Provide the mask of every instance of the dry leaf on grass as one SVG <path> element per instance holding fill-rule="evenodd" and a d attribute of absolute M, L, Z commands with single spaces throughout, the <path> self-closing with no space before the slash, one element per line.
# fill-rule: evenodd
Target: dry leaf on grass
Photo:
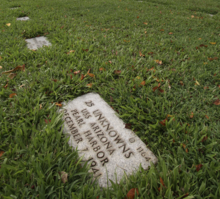
<path fill-rule="evenodd" d="M 15 73 L 11 73 L 7 76 L 11 79 L 12 79 L 18 74 Z"/>
<path fill-rule="evenodd" d="M 85 76 L 82 74 L 81 75 L 80 81 L 81 80 L 82 81 L 83 80 Z"/>
<path fill-rule="evenodd" d="M 4 151 L 0 151 L 0 158 L 5 152 Z"/>
<path fill-rule="evenodd" d="M 200 165 L 196 165 L 196 170 L 197 172 L 204 166 L 202 164 L 198 164 Z"/>
<path fill-rule="evenodd" d="M 206 115 L 204 116 L 208 119 L 210 118 Z"/>
<path fill-rule="evenodd" d="M 165 120 L 160 121 L 160 124 L 164 126 L 166 125 L 167 118 L 163 119 Z"/>
<path fill-rule="evenodd" d="M 12 98 L 18 94 L 15 93 L 13 93 L 9 95 L 9 98 Z"/>
<path fill-rule="evenodd" d="M 192 112 L 191 111 L 190 118 L 193 118 L 194 117 L 194 113 Z"/>
<path fill-rule="evenodd" d="M 74 75 L 75 75 L 81 72 L 80 71 L 80 70 L 76 71 L 75 70 Z"/>
<path fill-rule="evenodd" d="M 92 83 L 88 84 L 86 86 L 90 88 L 92 87 Z"/>
<path fill-rule="evenodd" d="M 127 194 L 127 198 L 126 196 L 125 199 L 134 199 L 135 195 L 135 192 L 138 197 L 139 193 L 139 192 L 137 188 L 132 188 L 132 190 L 131 188 Z"/>
<path fill-rule="evenodd" d="M 139 84 L 143 86 L 144 86 L 146 82 L 144 81 L 143 81 Z"/>
<path fill-rule="evenodd" d="M 198 81 L 196 80 L 195 86 L 196 85 L 200 85 Z"/>
<path fill-rule="evenodd" d="M 61 176 L 61 181 L 64 183 L 68 182 L 68 173 L 67 173 L 63 171 L 61 171 L 60 173 L 59 171 L 60 178 Z"/>
<path fill-rule="evenodd" d="M 160 182 L 161 184 L 159 188 L 158 189 L 159 192 L 162 188 L 163 187 L 165 187 L 165 185 L 162 178 L 160 176 Z M 162 185 L 162 186 L 161 187 L 161 185 Z"/>
<path fill-rule="evenodd" d="M 204 136 L 201 142 L 203 142 L 207 140 L 208 138 L 208 136 Z"/>
<path fill-rule="evenodd" d="M 139 51 L 139 55 L 142 57 L 145 57 L 145 55 L 140 52 L 142 51 Z"/>
<path fill-rule="evenodd" d="M 59 103 L 55 103 L 56 106 L 62 107 L 62 104 Z"/>
<path fill-rule="evenodd" d="M 95 75 L 91 73 L 89 73 L 87 74 L 91 77 L 95 77 Z"/>
<path fill-rule="evenodd" d="M 76 51 L 74 50 L 69 50 L 71 51 L 67 52 L 67 54 L 74 53 Z"/>
<path fill-rule="evenodd" d="M 156 63 L 160 65 L 162 65 L 162 61 L 158 60 L 155 60 Z"/>
<path fill-rule="evenodd" d="M 21 65 L 23 66 L 18 66 L 13 69 L 8 71 L 2 72 L 2 74 L 8 74 L 18 70 L 25 71 L 25 64 Z"/>
<path fill-rule="evenodd" d="M 9 27 L 10 25 L 11 27 L 11 23 L 10 23 L 5 24 Z"/>
<path fill-rule="evenodd" d="M 220 100 L 218 99 L 213 103 L 216 105 L 220 105 Z"/>
<path fill-rule="evenodd" d="M 186 153 L 188 153 L 188 149 L 187 149 L 185 144 L 182 144 L 183 148 L 185 149 Z"/>
<path fill-rule="evenodd" d="M 121 70 L 115 70 L 114 73 L 118 75 L 121 74 Z"/>
<path fill-rule="evenodd" d="M 2 66 L 0 66 L 0 69 L 2 69 Z"/>
<path fill-rule="evenodd" d="M 105 69 L 104 68 L 100 68 L 99 71 L 105 71 Z"/>

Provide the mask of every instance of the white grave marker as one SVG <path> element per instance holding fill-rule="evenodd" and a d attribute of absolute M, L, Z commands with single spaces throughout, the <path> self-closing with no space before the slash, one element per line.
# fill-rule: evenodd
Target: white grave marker
<path fill-rule="evenodd" d="M 88 161 L 91 165 L 90 170 L 98 180 L 99 185 L 102 187 L 106 187 L 112 184 L 106 179 L 110 179 L 116 183 L 116 172 L 117 174 L 117 182 L 120 181 L 125 173 L 128 175 L 138 170 L 140 163 L 144 169 L 148 169 L 150 166 L 150 162 L 156 163 L 158 158 L 151 152 L 135 133 L 130 130 L 125 128 L 123 121 L 116 116 L 116 112 L 96 93 L 89 93 L 73 100 L 66 104 L 60 112 L 63 112 L 64 126 L 64 133 L 71 138 L 69 140 L 69 145 L 79 150 L 79 155 L 82 156 L 84 161 Z"/>
<path fill-rule="evenodd" d="M 17 18 L 17 20 L 24 21 L 29 20 L 29 17 L 19 17 L 21 18 Z"/>
<path fill-rule="evenodd" d="M 46 46 L 50 46 L 51 44 L 50 42 L 46 40 L 46 37 L 42 36 L 40 37 L 38 37 L 24 40 L 28 43 L 27 46 L 28 48 L 32 50 L 35 50 L 41 47 Z"/>

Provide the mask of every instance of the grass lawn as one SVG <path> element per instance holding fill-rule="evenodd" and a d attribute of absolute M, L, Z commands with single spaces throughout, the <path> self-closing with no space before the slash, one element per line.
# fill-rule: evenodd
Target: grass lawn
<path fill-rule="evenodd" d="M 0 150 L 0 199 L 45 198 L 100 199 L 124 199 L 130 189 L 137 188 L 140 193 L 133 198 L 201 199 L 208 198 L 220 199 L 220 37 L 220 0 L 143 0 L 139 2 L 134 0 L 1 0 L 0 7 Z M 62 119 L 58 112 L 62 102 L 68 101 L 90 92 L 97 92 L 104 99 L 145 143 L 158 158 L 158 163 L 146 171 L 140 169 L 138 173 L 127 178 L 125 183 L 113 184 L 111 189 L 102 189 L 93 183 L 86 165 L 82 166 L 78 153 L 70 148 L 65 137 L 62 133 Z M 52 45 L 35 51 L 27 49 L 25 39 L 45 35 Z M 68 173 L 68 182 L 64 183 L 60 177 L 62 171 Z M 17 21 L 16 17 L 28 16 L 30 21 Z M 20 5 L 18 9 L 9 9 Z"/>

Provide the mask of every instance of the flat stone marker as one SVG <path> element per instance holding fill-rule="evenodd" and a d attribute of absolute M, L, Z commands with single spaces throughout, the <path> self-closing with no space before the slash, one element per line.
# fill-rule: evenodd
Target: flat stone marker
<path fill-rule="evenodd" d="M 71 138 L 69 140 L 69 145 L 75 149 L 77 148 L 79 152 L 79 156 L 83 156 L 83 161 L 87 161 L 90 165 L 90 171 L 93 173 L 94 177 L 98 179 L 98 182 L 101 187 L 106 187 L 112 184 L 106 179 L 109 179 L 116 182 L 116 172 L 117 174 L 117 183 L 121 180 L 125 173 L 128 175 L 138 170 L 140 163 L 144 169 L 148 169 L 150 166 L 150 162 L 156 163 L 158 158 L 151 152 L 135 133 L 130 130 L 125 128 L 123 121 L 116 116 L 116 112 L 101 98 L 99 94 L 93 93 L 89 93 L 82 96 L 78 97 L 64 105 L 63 109 L 59 110 L 63 113 L 64 125 L 64 133 Z"/>
<path fill-rule="evenodd" d="M 17 20 L 24 21 L 31 19 L 28 17 L 19 17 L 21 18 L 17 18 Z"/>
<path fill-rule="evenodd" d="M 27 42 L 27 47 L 32 50 L 35 50 L 41 47 L 46 46 L 50 46 L 51 44 L 50 42 L 46 40 L 46 37 L 42 36 L 41 37 L 37 37 L 29 39 L 24 40 Z"/>

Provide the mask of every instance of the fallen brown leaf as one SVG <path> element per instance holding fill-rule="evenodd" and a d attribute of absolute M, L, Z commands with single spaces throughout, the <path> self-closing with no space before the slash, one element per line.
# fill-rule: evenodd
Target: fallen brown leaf
<path fill-rule="evenodd" d="M 200 165 L 196 165 L 196 170 L 197 172 L 204 166 L 202 164 L 198 164 Z"/>
<path fill-rule="evenodd" d="M 208 119 L 210 118 L 206 115 L 204 116 Z"/>
<path fill-rule="evenodd" d="M 156 86 L 154 87 L 153 88 L 154 93 L 155 91 L 156 90 L 160 87 Z"/>
<path fill-rule="evenodd" d="M 118 75 L 121 74 L 121 70 L 115 70 L 114 73 Z"/>
<path fill-rule="evenodd" d="M 160 183 L 161 183 L 164 188 L 165 186 L 162 178 L 160 176 Z"/>
<path fill-rule="evenodd" d="M 9 95 L 9 98 L 12 98 L 18 94 L 15 93 L 13 93 Z"/>
<path fill-rule="evenodd" d="M 62 107 L 62 104 L 56 103 L 54 104 L 57 106 Z"/>
<path fill-rule="evenodd" d="M 218 58 L 219 57 L 216 57 L 212 58 L 208 58 L 209 61 L 217 60 Z"/>
<path fill-rule="evenodd" d="M 23 84 L 18 87 L 21 88 L 25 86 L 25 84 Z"/>
<path fill-rule="evenodd" d="M 91 77 L 95 77 L 95 75 L 91 73 L 89 73 L 87 74 Z"/>
<path fill-rule="evenodd" d="M 74 53 L 76 51 L 74 50 L 69 50 L 71 51 L 67 52 L 67 54 Z"/>
<path fill-rule="evenodd" d="M 145 85 L 145 81 L 143 81 L 140 83 L 143 87 Z"/>
<path fill-rule="evenodd" d="M 15 73 L 11 73 L 7 76 L 11 79 L 12 79 L 18 74 Z"/>
<path fill-rule="evenodd" d="M 105 69 L 104 68 L 100 68 L 99 71 L 105 71 Z"/>
<path fill-rule="evenodd" d="M 161 125 L 165 126 L 166 124 L 167 118 L 161 121 L 160 122 Z"/>
<path fill-rule="evenodd" d="M 62 170 L 59 174 L 61 178 L 61 181 L 64 183 L 68 182 L 68 173 L 67 173 L 63 171 Z"/>
<path fill-rule="evenodd" d="M 0 158 L 5 152 L 4 151 L 0 151 Z"/>
<path fill-rule="evenodd" d="M 218 99 L 213 103 L 216 105 L 220 105 L 220 100 Z"/>
<path fill-rule="evenodd" d="M 135 195 L 135 192 L 138 197 L 139 193 L 139 192 L 137 188 L 132 188 L 132 190 L 131 188 L 127 194 L 127 198 L 126 196 L 125 199 L 134 199 Z"/>
<path fill-rule="evenodd" d="M 82 50 L 88 52 L 88 49 L 84 49 Z"/>
<path fill-rule="evenodd" d="M 3 74 L 8 74 L 18 70 L 25 71 L 25 63 L 24 65 L 15 67 L 14 69 L 7 71 L 1 73 Z"/>
<path fill-rule="evenodd" d="M 90 88 L 92 87 L 92 83 L 88 84 L 86 86 Z"/>
<path fill-rule="evenodd" d="M 81 80 L 82 81 L 83 80 L 85 76 L 82 74 L 81 75 L 80 81 Z"/>
<path fill-rule="evenodd" d="M 81 72 L 80 71 L 80 70 L 76 71 L 75 70 L 74 75 L 75 75 Z"/>
<path fill-rule="evenodd" d="M 192 112 L 191 111 L 190 118 L 193 118 L 194 117 L 194 113 Z"/>
<path fill-rule="evenodd" d="M 208 138 L 208 136 L 204 136 L 201 142 L 203 142 L 207 140 Z"/>
<path fill-rule="evenodd" d="M 51 120 L 47 119 L 49 120 L 45 119 L 45 123 L 47 124 L 51 122 Z"/>
<path fill-rule="evenodd" d="M 139 55 L 143 57 L 144 57 L 146 56 L 142 54 L 140 50 L 139 53 Z"/>
<path fill-rule="evenodd" d="M 162 94 L 164 91 L 165 90 L 159 89 L 159 90 Z"/>
<path fill-rule="evenodd" d="M 183 196 L 181 197 L 184 198 L 188 196 L 190 194 L 188 193 L 187 193 Z"/>

